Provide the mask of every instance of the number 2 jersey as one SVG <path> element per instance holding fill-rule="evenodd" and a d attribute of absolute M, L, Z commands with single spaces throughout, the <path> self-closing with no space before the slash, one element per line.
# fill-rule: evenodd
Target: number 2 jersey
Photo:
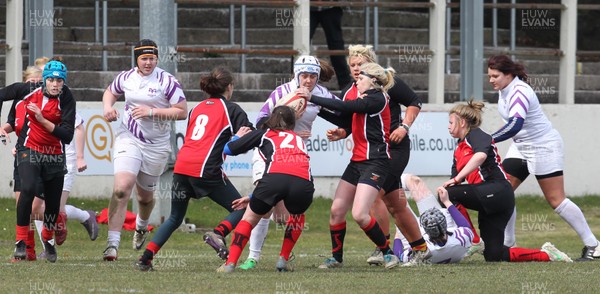
<path fill-rule="evenodd" d="M 253 127 L 249 121 L 246 114 L 239 105 L 226 100 L 224 96 L 209 98 L 199 103 L 190 111 L 185 139 L 184 143 L 179 152 L 177 158 L 174 168 L 174 173 L 196 177 L 211 179 L 224 178 L 225 174 L 222 170 L 222 165 L 225 158 L 223 151 L 224 146 L 239 129 L 244 126 Z"/>
<path fill-rule="evenodd" d="M 312 181 L 312 179 L 309 162 L 309 156 L 306 150 L 303 139 L 291 130 L 287 131 L 274 130 L 268 129 L 264 130 L 256 130 L 228 144 L 229 151 L 234 155 L 243 153 L 255 147 L 258 147 L 259 153 L 265 162 L 265 169 L 264 174 L 285 174 L 299 177 L 306 180 Z"/>

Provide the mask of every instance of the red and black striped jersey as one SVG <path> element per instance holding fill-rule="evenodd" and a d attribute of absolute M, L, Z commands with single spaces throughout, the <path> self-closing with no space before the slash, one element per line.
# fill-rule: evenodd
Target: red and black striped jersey
<path fill-rule="evenodd" d="M 372 89 L 365 92 L 368 96 L 352 99 L 351 95 L 344 95 L 344 101 L 331 99 L 327 100 L 319 97 L 312 97 L 311 101 L 316 104 L 332 109 L 338 110 L 344 113 L 353 113 L 352 118 L 352 136 L 354 143 L 352 161 L 363 161 L 373 159 L 387 159 L 391 158 L 389 152 L 389 140 L 390 120 L 389 97 L 379 90 Z"/>
<path fill-rule="evenodd" d="M 507 180 L 508 178 L 503 169 L 501 163 L 501 159 L 491 136 L 483 131 L 479 128 L 473 128 L 466 136 L 463 140 L 459 140 L 458 145 L 454 153 L 454 158 L 451 175 L 454 177 L 463 169 L 475 153 L 482 152 L 488 156 L 483 163 L 474 171 L 466 177 L 466 181 L 470 184 L 478 184 L 486 181 L 499 180 Z"/>
<path fill-rule="evenodd" d="M 236 140 L 231 142 L 227 145 L 230 152 L 234 155 L 243 153 L 255 147 L 258 147 L 259 153 L 265 162 L 265 174 L 286 174 L 302 178 L 308 180 L 312 180 L 309 162 L 309 157 L 303 139 L 291 130 L 283 131 L 267 129 L 267 130 L 260 129 L 247 134 Z"/>
<path fill-rule="evenodd" d="M 15 83 L 0 91 L 1 100 L 15 100 L 9 113 L 8 122 L 16 133 L 18 137 L 16 148 L 21 151 L 24 148 L 28 148 L 44 154 L 62 154 L 64 151 L 64 144 L 68 144 L 73 139 L 75 116 L 76 102 L 67 86 L 63 86 L 61 93 L 55 97 L 51 97 L 44 93 L 42 87 L 34 88 L 32 83 Z M 34 103 L 40 108 L 45 119 L 53 123 L 56 126 L 52 132 L 47 131 L 41 123 L 35 118 L 35 114 L 26 108 L 29 103 Z"/>
<path fill-rule="evenodd" d="M 176 162 L 174 168 L 174 173 L 210 179 L 221 178 L 225 176 L 222 170 L 222 165 L 225 158 L 223 151 L 224 146 L 239 129 L 244 126 L 252 127 L 245 112 L 235 103 L 228 101 L 223 96 L 209 98 L 201 102 L 190 111 L 189 116 L 186 134 L 183 145 L 178 153 Z"/>

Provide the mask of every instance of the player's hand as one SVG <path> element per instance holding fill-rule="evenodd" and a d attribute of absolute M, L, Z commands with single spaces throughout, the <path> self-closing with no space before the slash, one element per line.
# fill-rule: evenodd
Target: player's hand
<path fill-rule="evenodd" d="M 10 137 L 9 136 L 7 132 L 2 128 L 0 128 L 0 139 L 4 145 L 7 145 L 7 141 L 9 143 L 11 143 Z"/>
<path fill-rule="evenodd" d="M 399 143 L 404 139 L 407 134 L 407 131 L 401 126 L 397 128 L 391 133 L 389 138 L 391 142 L 398 144 Z"/>
<path fill-rule="evenodd" d="M 131 115 L 135 120 L 140 119 L 146 117 L 151 118 L 152 110 L 152 108 L 144 106 L 138 106 L 131 109 Z"/>
<path fill-rule="evenodd" d="M 445 182 L 444 182 L 442 186 L 445 188 L 451 186 L 458 185 L 460 182 L 456 180 L 456 177 L 454 177 L 449 180 Z"/>
<path fill-rule="evenodd" d="M 244 197 L 237 199 L 232 202 L 232 209 L 235 210 L 240 210 L 245 209 L 250 201 L 250 197 L 248 196 L 244 196 Z"/>
<path fill-rule="evenodd" d="M 326 135 L 329 141 L 336 141 L 342 139 L 346 137 L 346 133 L 345 129 L 341 128 L 336 128 L 338 129 L 333 129 L 327 130 Z"/>
<path fill-rule="evenodd" d="M 311 95 L 311 94 L 310 90 L 306 87 L 301 87 L 297 89 L 296 92 L 297 95 L 304 98 L 308 101 L 310 101 Z"/>
<path fill-rule="evenodd" d="M 29 111 L 33 112 L 37 121 L 40 122 L 44 121 L 45 119 L 42 114 L 41 110 L 35 103 L 31 102 L 26 106 Z"/>
<path fill-rule="evenodd" d="M 441 202 L 448 207 L 452 204 L 449 199 L 449 195 L 447 190 L 443 187 L 438 187 L 437 190 L 437 194 L 439 198 L 440 202 Z"/>
<path fill-rule="evenodd" d="M 241 137 L 251 132 L 252 130 L 251 128 L 244 126 L 237 131 L 235 135 L 239 137 Z"/>
<path fill-rule="evenodd" d="M 77 166 L 78 172 L 82 172 L 86 170 L 87 168 L 87 164 L 83 158 L 79 158 L 78 160 L 77 158 Z"/>
<path fill-rule="evenodd" d="M 117 120 L 119 117 L 119 112 L 115 109 L 111 107 L 109 108 L 105 108 L 104 111 L 104 117 L 108 122 L 112 122 Z"/>

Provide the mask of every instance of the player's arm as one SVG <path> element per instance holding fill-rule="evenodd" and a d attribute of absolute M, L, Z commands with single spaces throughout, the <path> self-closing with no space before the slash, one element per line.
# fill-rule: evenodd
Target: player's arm
<path fill-rule="evenodd" d="M 441 187 L 439 187 L 437 193 L 438 191 L 438 196 L 440 201 L 448 210 L 451 216 L 454 220 L 458 227 L 463 227 L 470 228 L 470 226 L 467 220 L 466 219 L 458 210 L 449 199 L 449 195 L 447 190 L 445 188 Z"/>
<path fill-rule="evenodd" d="M 223 153 L 227 155 L 236 155 L 244 153 L 250 150 L 255 147 L 258 147 L 260 144 L 263 136 L 267 130 L 258 129 L 251 132 L 241 137 L 235 135 L 225 146 Z"/>
<path fill-rule="evenodd" d="M 511 138 L 517 134 L 522 128 L 528 112 L 529 105 L 529 101 L 526 97 L 521 90 L 515 88 L 509 94 L 511 98 L 510 98 L 508 102 L 510 106 L 508 110 L 508 116 L 509 118 L 505 125 L 500 128 L 499 130 L 492 134 L 492 136 L 495 142 L 501 142 Z"/>
<path fill-rule="evenodd" d="M 84 123 L 80 123 L 75 129 L 75 140 L 76 148 L 77 166 L 78 172 L 82 172 L 86 170 L 87 168 L 87 164 L 85 161 L 84 157 L 85 137 L 85 128 L 83 124 Z"/>
<path fill-rule="evenodd" d="M 316 104 L 332 109 L 338 110 L 342 112 L 349 113 L 366 113 L 371 114 L 380 112 L 386 105 L 386 101 L 384 95 L 370 95 L 363 98 L 360 98 L 355 100 L 343 101 L 331 99 L 327 99 L 320 97 L 315 96 L 310 98 L 310 101 Z"/>

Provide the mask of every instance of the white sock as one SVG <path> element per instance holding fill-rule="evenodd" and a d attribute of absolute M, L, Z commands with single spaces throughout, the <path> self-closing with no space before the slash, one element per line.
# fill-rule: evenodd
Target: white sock
<path fill-rule="evenodd" d="M 578 206 L 569 199 L 567 197 L 554 211 L 561 216 L 577 233 L 582 240 L 585 246 L 594 247 L 598 245 L 598 241 L 592 232 L 582 212 Z"/>
<path fill-rule="evenodd" d="M 516 242 L 515 230 L 516 224 L 516 216 L 517 214 L 516 207 L 515 205 L 513 213 L 507 224 L 505 228 L 504 241 L 504 246 L 511 247 L 515 246 Z"/>
<path fill-rule="evenodd" d="M 254 258 L 257 262 L 260 258 L 261 250 L 267 235 L 270 221 L 270 219 L 261 218 L 257 225 L 252 230 L 249 242 L 249 253 L 248 258 Z"/>
<path fill-rule="evenodd" d="M 65 211 L 67 215 L 67 219 L 73 219 L 78 221 L 82 223 L 89 219 L 90 215 L 88 212 L 80 209 L 71 205 L 65 205 Z"/>
<path fill-rule="evenodd" d="M 150 220 L 142 220 L 138 214 L 136 217 L 136 230 L 143 229 L 147 229 L 149 221 Z"/>
<path fill-rule="evenodd" d="M 34 220 L 35 226 L 38 233 L 38 235 L 42 244 L 42 247 L 45 251 L 45 248 L 42 236 L 43 225 L 43 221 L 39 220 Z"/>
<path fill-rule="evenodd" d="M 118 248 L 120 244 L 120 240 L 121 232 L 119 231 L 110 231 L 109 229 L 108 233 L 108 237 L 107 242 L 108 246 L 113 246 L 117 248 Z"/>

